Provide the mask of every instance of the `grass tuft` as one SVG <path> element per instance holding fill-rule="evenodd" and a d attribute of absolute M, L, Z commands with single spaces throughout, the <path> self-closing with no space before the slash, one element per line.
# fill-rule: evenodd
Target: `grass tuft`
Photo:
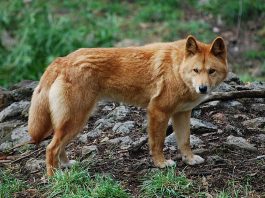
<path fill-rule="evenodd" d="M 0 197 L 2 198 L 9 197 L 13 197 L 13 194 L 20 191 L 26 186 L 24 182 L 20 180 L 15 178 L 10 172 L 6 171 L 4 171 L 0 170 Z"/>
<path fill-rule="evenodd" d="M 79 198 L 93 197 L 97 198 L 114 197 L 112 198 L 118 197 L 125 198 L 129 197 L 128 193 L 121 187 L 120 183 L 114 180 L 108 176 L 97 175 L 94 177 L 90 176 L 87 170 L 83 168 L 79 163 L 67 171 L 58 170 L 53 177 L 49 180 L 49 184 L 47 189 L 50 189 L 47 195 L 49 198 L 58 197 L 70 197 Z"/>
<path fill-rule="evenodd" d="M 189 194 L 193 190 L 193 186 L 191 181 L 187 179 L 184 173 L 179 173 L 177 176 L 176 173 L 175 167 L 171 168 L 169 168 L 165 170 L 158 170 L 157 172 L 149 174 L 143 183 L 142 188 L 142 196 L 145 197 L 185 197 L 185 195 Z"/>

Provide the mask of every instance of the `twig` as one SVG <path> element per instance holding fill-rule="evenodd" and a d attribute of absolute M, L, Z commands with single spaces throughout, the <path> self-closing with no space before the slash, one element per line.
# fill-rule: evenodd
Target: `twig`
<path fill-rule="evenodd" d="M 39 148 L 39 149 L 30 153 L 26 155 L 11 162 L 11 163 L 15 163 L 20 161 L 30 156 L 31 156 L 36 153 L 45 151 L 45 148 Z"/>
<path fill-rule="evenodd" d="M 222 92 L 213 92 L 209 97 L 204 100 L 201 104 L 212 101 L 219 100 L 225 101 L 234 99 L 247 98 L 265 98 L 265 90 L 243 90 L 245 91 L 240 91 Z"/>
<path fill-rule="evenodd" d="M 238 41 L 240 32 L 241 24 L 242 12 L 243 4 L 242 0 L 239 0 L 239 9 L 238 16 L 237 25 L 236 38 Z"/>

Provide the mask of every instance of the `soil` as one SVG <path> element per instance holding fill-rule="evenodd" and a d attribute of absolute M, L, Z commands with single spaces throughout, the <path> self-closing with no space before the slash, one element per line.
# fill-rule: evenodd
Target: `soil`
<path fill-rule="evenodd" d="M 255 138 L 256 134 L 265 132 L 254 130 L 248 130 L 242 127 L 242 121 L 247 118 L 254 118 L 264 116 L 264 112 L 254 111 L 247 107 L 254 102 L 265 102 L 258 99 L 241 99 L 242 108 L 224 108 L 226 102 L 220 102 L 223 108 L 205 107 L 201 108 L 197 107 L 193 112 L 193 117 L 208 121 L 219 127 L 217 132 L 206 133 L 198 135 L 204 142 L 201 148 L 196 151 L 203 157 L 219 155 L 220 159 L 214 162 L 210 160 L 206 160 L 204 164 L 193 166 L 188 166 L 181 161 L 179 151 L 164 150 L 167 158 L 171 158 L 177 162 L 176 172 L 184 171 L 187 177 L 197 183 L 197 187 L 202 191 L 207 191 L 212 195 L 219 191 L 229 188 L 231 181 L 236 181 L 236 185 L 243 185 L 249 184 L 254 197 L 264 196 L 265 188 L 265 158 L 257 160 L 257 156 L 264 155 L 265 151 L 264 143 L 262 143 Z M 128 189 L 133 196 L 138 197 L 140 193 L 140 186 L 145 175 L 151 170 L 155 169 L 150 157 L 147 144 L 146 144 L 136 151 L 132 152 L 100 141 L 107 137 L 111 139 L 119 136 L 110 130 L 106 130 L 99 138 L 89 140 L 87 144 L 81 143 L 76 139 L 69 145 L 67 150 L 71 159 L 77 159 L 82 162 L 88 161 L 87 165 L 91 174 L 101 173 L 110 175 L 121 182 L 124 187 Z M 41 197 L 43 193 L 35 189 L 48 181 L 42 178 L 45 173 L 45 168 L 34 172 L 29 172 L 25 167 L 26 161 L 30 158 L 26 157 L 20 161 L 10 164 L 6 164 L 0 163 L 0 165 L 11 170 L 16 177 L 26 181 L 32 188 L 17 194 L 18 197 Z M 146 135 L 146 131 L 141 127 L 146 117 L 146 111 L 132 106 L 129 106 L 130 114 L 123 120 L 135 120 L 137 128 L 130 132 L 129 136 L 135 141 Z M 226 138 L 232 134 L 236 136 L 239 133 L 251 143 L 255 144 L 258 149 L 256 152 L 230 147 L 225 144 Z M 107 113 L 100 106 L 90 119 L 83 133 L 90 130 L 94 127 L 93 123 Z M 82 156 L 82 145 L 98 145 L 99 152 L 93 156 Z M 30 157 L 35 159 L 45 159 L 45 145 L 39 147 L 40 150 Z M 16 158 L 22 153 L 21 148 L 11 153 L 0 154 L 1 155 L 11 155 Z M 229 124 L 240 130 L 240 132 L 234 132 L 225 129 Z M 26 152 L 32 152 L 37 150 L 33 145 Z M 116 103 L 105 103 L 111 106 L 116 106 Z"/>

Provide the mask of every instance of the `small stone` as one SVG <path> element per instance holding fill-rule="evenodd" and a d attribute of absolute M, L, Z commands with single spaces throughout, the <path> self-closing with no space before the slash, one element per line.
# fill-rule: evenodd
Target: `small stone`
<path fill-rule="evenodd" d="M 96 145 L 93 145 L 89 146 L 83 146 L 82 149 L 82 154 L 83 156 L 91 153 L 97 153 L 98 151 L 98 149 Z"/>
<path fill-rule="evenodd" d="M 130 132 L 135 126 L 135 122 L 133 121 L 127 121 L 123 123 L 120 122 L 116 123 L 112 129 L 113 131 L 117 133 L 126 134 L 130 133 Z"/>
<path fill-rule="evenodd" d="M 229 72 L 226 79 L 223 81 L 227 83 L 236 82 L 238 84 L 240 84 L 240 79 L 239 78 L 235 73 Z"/>
<path fill-rule="evenodd" d="M 126 106 L 122 105 L 117 107 L 107 115 L 108 120 L 109 119 L 115 120 L 118 121 L 116 120 L 121 120 L 125 118 L 129 112 L 129 110 Z"/>
<path fill-rule="evenodd" d="M 209 122 L 200 120 L 195 118 L 191 118 L 191 128 L 192 132 L 196 133 L 197 134 L 207 133 L 212 132 L 216 132 L 218 128 L 213 124 Z"/>
<path fill-rule="evenodd" d="M 1 144 L 0 145 L 0 151 L 5 151 L 12 148 L 13 145 L 12 142 L 5 142 Z"/>
<path fill-rule="evenodd" d="M 263 82 L 251 82 L 253 83 L 249 83 L 245 85 L 251 89 L 256 90 L 265 90 L 265 83 Z"/>
<path fill-rule="evenodd" d="M 226 83 L 222 82 L 214 91 L 219 92 L 225 92 L 236 91 L 236 89 L 230 85 Z"/>
<path fill-rule="evenodd" d="M 34 159 L 30 159 L 26 162 L 25 167 L 25 168 L 31 172 L 37 171 L 41 169 L 41 168 L 45 166 L 45 161 L 43 160 Z"/>
<path fill-rule="evenodd" d="M 219 164 L 225 162 L 225 160 L 221 157 L 217 155 L 211 155 L 213 156 L 209 156 L 208 155 L 207 160 L 210 164 Z"/>
<path fill-rule="evenodd" d="M 255 151 L 258 149 L 252 144 L 251 144 L 245 139 L 241 137 L 236 137 L 232 135 L 228 136 L 226 141 L 225 144 L 236 147 L 236 148 L 240 148 L 251 151 Z"/>
<path fill-rule="evenodd" d="M 200 108 L 211 108 L 212 109 L 217 107 L 220 106 L 221 102 L 219 101 L 212 101 L 210 102 L 205 103 L 201 105 L 200 104 Z"/>
<path fill-rule="evenodd" d="M 15 102 L 10 105 L 4 109 L 0 112 L 0 122 L 2 122 L 6 120 L 16 116 L 20 116 L 23 111 L 23 110 L 27 109 L 27 111 L 28 111 L 30 104 L 30 102 L 28 101 L 22 101 L 18 102 Z"/>
<path fill-rule="evenodd" d="M 166 137 L 165 141 L 165 145 L 168 146 L 173 146 L 177 147 L 177 143 L 175 133 L 174 133 L 170 134 L 170 135 Z M 190 141 L 191 147 L 200 147 L 203 143 L 203 141 L 201 139 L 194 135 L 190 135 Z"/>
<path fill-rule="evenodd" d="M 108 137 L 105 137 L 100 141 L 101 143 L 109 141 L 109 138 Z"/>
<path fill-rule="evenodd" d="M 0 144 L 6 141 L 10 141 L 11 139 L 11 134 L 12 130 L 13 130 L 19 126 L 20 126 L 24 123 L 18 120 L 12 120 L 14 121 L 9 121 L 1 123 L 0 126 Z"/>
<path fill-rule="evenodd" d="M 254 129 L 259 128 L 261 129 L 265 127 L 265 117 L 259 117 L 257 118 L 256 118 L 244 121 L 243 123 L 242 121 L 243 126 L 244 126 L 249 129 L 253 129 L 254 127 Z"/>
<path fill-rule="evenodd" d="M 224 132 L 231 134 L 232 133 L 236 133 L 238 135 L 242 135 L 242 133 L 240 129 L 235 127 L 236 126 L 233 126 L 229 124 L 227 124 L 224 129 Z"/>
<path fill-rule="evenodd" d="M 31 138 L 28 133 L 28 126 L 21 126 L 15 129 L 11 132 L 11 139 L 13 143 L 14 144 L 18 144 L 26 142 L 30 140 L 31 140 Z"/>
<path fill-rule="evenodd" d="M 258 134 L 255 138 L 258 142 L 263 143 L 265 143 L 265 134 Z"/>
<path fill-rule="evenodd" d="M 242 105 L 243 104 L 237 101 L 233 101 L 235 100 L 231 101 L 228 101 L 224 103 L 224 106 L 228 108 L 234 107 L 235 108 L 241 108 L 241 109 L 245 107 Z"/>
<path fill-rule="evenodd" d="M 78 138 L 79 141 L 83 143 L 87 143 L 88 140 L 87 133 L 80 135 Z"/>
<path fill-rule="evenodd" d="M 12 96 L 15 101 L 20 101 L 25 100 L 29 101 L 31 98 L 33 92 L 35 88 L 38 84 L 38 82 L 37 81 L 25 80 L 19 83 L 12 86 L 11 89 L 12 90 L 11 93 Z"/>
<path fill-rule="evenodd" d="M 100 119 L 96 121 L 94 125 L 95 127 L 95 129 L 104 130 L 111 128 L 113 126 L 113 122 L 112 124 L 108 119 Z"/>
<path fill-rule="evenodd" d="M 252 103 L 251 108 L 252 110 L 258 112 L 265 112 L 265 104 L 258 104 L 260 103 L 256 104 L 257 103 L 253 104 Z"/>
<path fill-rule="evenodd" d="M 108 143 L 116 145 L 120 144 L 120 148 L 122 149 L 126 149 L 130 147 L 130 146 L 133 142 L 131 138 L 128 136 L 124 136 L 126 137 L 120 137 L 112 139 L 109 140 Z"/>
<path fill-rule="evenodd" d="M 87 134 L 87 138 L 94 139 L 94 138 L 98 138 L 102 133 L 102 131 L 100 129 L 96 128 L 95 129 L 90 131 L 87 133 L 85 134 Z"/>

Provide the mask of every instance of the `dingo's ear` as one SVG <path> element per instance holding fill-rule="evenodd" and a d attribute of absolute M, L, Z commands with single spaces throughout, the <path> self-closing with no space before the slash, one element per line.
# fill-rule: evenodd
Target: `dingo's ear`
<path fill-rule="evenodd" d="M 187 38 L 186 43 L 186 54 L 187 58 L 189 56 L 195 55 L 198 51 L 198 45 L 197 45 L 195 37 L 191 36 L 190 34 Z"/>
<path fill-rule="evenodd" d="M 226 51 L 226 47 L 224 41 L 221 37 L 217 37 L 212 43 L 210 51 L 213 55 L 224 60 L 226 59 L 226 55 L 227 55 Z"/>

